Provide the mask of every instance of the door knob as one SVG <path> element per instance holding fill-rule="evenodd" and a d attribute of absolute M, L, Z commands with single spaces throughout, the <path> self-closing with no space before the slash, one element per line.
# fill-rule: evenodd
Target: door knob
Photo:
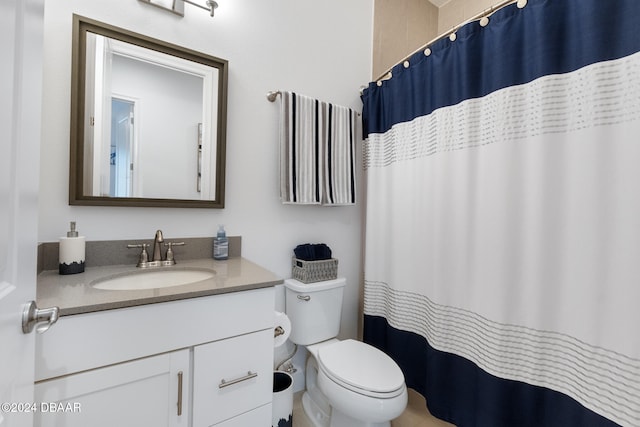
<path fill-rule="evenodd" d="M 49 327 L 57 322 L 59 315 L 59 308 L 57 307 L 42 309 L 37 308 L 35 301 L 31 301 L 24 307 L 22 318 L 22 329 L 24 334 L 27 334 L 33 331 L 35 326 L 37 333 L 43 333 L 49 329 Z"/>

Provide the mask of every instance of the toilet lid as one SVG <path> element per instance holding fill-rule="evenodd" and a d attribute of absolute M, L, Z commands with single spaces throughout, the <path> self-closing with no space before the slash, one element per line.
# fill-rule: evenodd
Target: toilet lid
<path fill-rule="evenodd" d="M 318 360 L 327 375 L 336 382 L 344 384 L 352 388 L 377 393 L 390 393 L 401 389 L 404 384 L 404 376 L 397 364 L 387 355 L 378 349 L 362 342 L 353 340 L 345 340 L 319 349 L 318 354 Z"/>

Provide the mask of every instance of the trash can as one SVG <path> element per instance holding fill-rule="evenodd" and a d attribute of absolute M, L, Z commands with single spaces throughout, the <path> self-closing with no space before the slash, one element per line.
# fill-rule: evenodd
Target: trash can
<path fill-rule="evenodd" d="M 275 370 L 273 380 L 272 414 L 272 427 L 292 427 L 293 403 L 293 378 L 289 373 Z"/>

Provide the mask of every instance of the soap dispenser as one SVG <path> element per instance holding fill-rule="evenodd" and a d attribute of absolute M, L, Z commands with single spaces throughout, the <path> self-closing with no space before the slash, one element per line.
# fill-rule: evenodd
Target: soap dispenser
<path fill-rule="evenodd" d="M 219 225 L 216 237 L 214 238 L 213 249 L 213 258 L 217 260 L 224 260 L 228 259 L 228 239 L 223 225 Z"/>
<path fill-rule="evenodd" d="M 80 273 L 84 272 L 85 264 L 85 236 L 80 236 L 76 228 L 76 223 L 72 221 L 70 224 L 70 229 L 67 233 L 67 237 L 61 237 L 59 243 L 59 274 L 64 275 Z"/>

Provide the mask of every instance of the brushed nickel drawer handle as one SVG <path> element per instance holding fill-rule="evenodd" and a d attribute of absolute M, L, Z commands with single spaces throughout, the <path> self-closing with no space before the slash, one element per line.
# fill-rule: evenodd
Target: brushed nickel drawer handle
<path fill-rule="evenodd" d="M 183 395 L 182 397 L 183 391 L 183 371 L 179 371 L 178 374 L 178 394 L 177 411 L 177 415 L 180 416 L 182 415 L 182 405 Z"/>
<path fill-rule="evenodd" d="M 298 295 L 297 298 L 304 301 L 310 301 L 310 299 L 311 299 L 309 295 Z"/>
<path fill-rule="evenodd" d="M 222 379 L 219 385 L 220 390 L 221 389 L 247 380 L 254 378 L 258 376 L 258 373 L 253 373 L 250 371 L 248 371 L 247 375 L 246 375 L 242 377 L 227 381 L 224 379 Z"/>

